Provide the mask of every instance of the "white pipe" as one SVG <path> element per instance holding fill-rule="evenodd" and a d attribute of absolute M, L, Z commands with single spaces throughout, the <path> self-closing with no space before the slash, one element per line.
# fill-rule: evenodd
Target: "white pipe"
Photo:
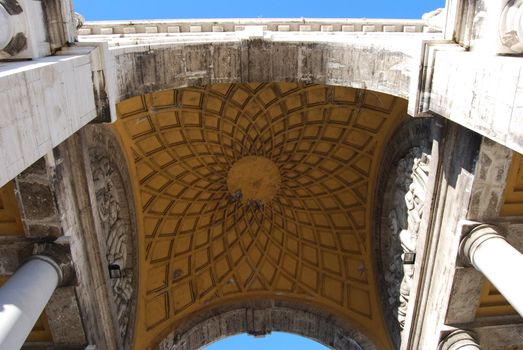
<path fill-rule="evenodd" d="M 504 237 L 499 234 L 495 227 L 488 225 L 480 225 L 471 231 L 471 232 L 464 240 L 462 244 L 463 252 L 473 266 L 485 276 L 497 289 L 522 317 L 523 315 L 523 279 L 520 272 L 523 267 L 523 255 L 508 243 Z"/>
<path fill-rule="evenodd" d="M 21 348 L 49 300 L 53 292 L 60 282 L 62 277 L 61 271 L 58 265 L 49 257 L 36 255 L 32 257 L 29 261 L 19 268 L 0 289 L 0 350 L 13 350 Z"/>

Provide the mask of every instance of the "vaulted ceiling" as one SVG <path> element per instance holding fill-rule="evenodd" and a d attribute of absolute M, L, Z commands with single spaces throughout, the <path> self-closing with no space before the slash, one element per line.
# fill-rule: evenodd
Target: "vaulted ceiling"
<path fill-rule="evenodd" d="M 200 311 L 232 302 L 257 298 L 292 300 L 319 308 L 349 322 L 362 331 L 381 348 L 389 348 L 390 344 L 382 316 L 374 277 L 371 244 L 375 184 L 383 146 L 406 114 L 406 101 L 389 95 L 344 87 L 282 83 L 264 84 L 222 84 L 162 91 L 135 97 L 117 104 L 118 118 L 115 127 L 127 154 L 133 180 L 140 233 L 140 290 L 135 348 L 144 349 L 159 342 L 164 334 Z"/>

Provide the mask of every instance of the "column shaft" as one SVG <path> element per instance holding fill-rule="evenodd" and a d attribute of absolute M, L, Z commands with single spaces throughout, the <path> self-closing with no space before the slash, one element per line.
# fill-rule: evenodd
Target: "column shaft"
<path fill-rule="evenodd" d="M 500 235 L 494 227 L 489 225 L 480 225 L 471 232 L 463 241 L 464 253 L 472 265 L 484 275 L 498 290 L 515 309 L 519 314 L 523 316 L 523 279 L 521 276 L 521 270 L 523 267 L 523 255 L 506 241 L 504 237 Z"/>
<path fill-rule="evenodd" d="M 53 292 L 60 282 L 61 278 L 61 273 L 57 264 L 49 258 L 44 256 L 35 256 L 16 271 L 16 272 L 0 289 L 0 349 L 6 349 L 13 350 L 21 348 L 41 313 L 48 302 Z"/>

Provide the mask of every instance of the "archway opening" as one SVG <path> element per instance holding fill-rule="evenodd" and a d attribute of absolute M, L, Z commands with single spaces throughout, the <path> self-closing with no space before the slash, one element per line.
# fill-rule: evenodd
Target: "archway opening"
<path fill-rule="evenodd" d="M 311 350 L 327 350 L 329 348 L 315 341 L 305 337 L 285 332 L 274 332 L 270 334 L 262 337 L 257 337 L 244 333 L 228 337 L 215 342 L 203 348 L 205 350 L 215 350 L 238 349 L 263 350 L 267 349 L 276 350 L 292 349 Z"/>

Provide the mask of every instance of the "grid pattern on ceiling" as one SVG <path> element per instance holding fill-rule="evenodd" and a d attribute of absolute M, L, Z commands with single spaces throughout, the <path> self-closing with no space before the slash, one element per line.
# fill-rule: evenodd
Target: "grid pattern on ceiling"
<path fill-rule="evenodd" d="M 371 209 L 375 175 L 384 142 L 405 115 L 406 101 L 384 94 L 342 87 L 280 83 L 265 84 L 223 84 L 163 91 L 129 99 L 118 104 L 119 119 L 117 127 L 134 167 L 135 188 L 143 218 L 142 236 L 145 252 L 141 262 L 145 266 L 146 276 L 142 277 L 144 328 L 153 333 L 202 308 L 241 298 L 270 297 L 297 299 L 332 310 L 376 333 L 386 343 L 373 280 L 370 246 Z M 271 160 L 278 168 L 281 178 L 279 190 L 271 201 L 257 209 L 240 201 L 230 201 L 226 175 L 235 162 L 247 156 L 259 156 Z"/>

